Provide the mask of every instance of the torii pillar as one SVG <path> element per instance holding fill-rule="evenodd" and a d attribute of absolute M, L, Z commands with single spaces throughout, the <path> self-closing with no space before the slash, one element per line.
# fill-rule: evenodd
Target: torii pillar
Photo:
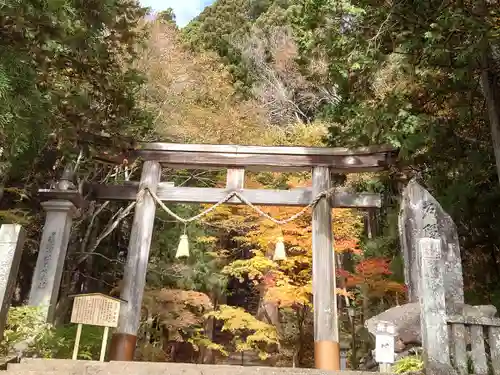
<path fill-rule="evenodd" d="M 125 301 L 120 312 L 117 330 L 113 335 L 109 350 L 109 360 L 114 361 L 133 361 L 136 347 L 138 329 L 140 324 L 142 300 L 146 283 L 146 277 L 156 209 L 156 201 L 147 193 L 139 197 L 136 205 L 131 233 L 130 237 L 122 287 L 121 298 Z M 155 161 L 144 161 L 139 187 L 139 191 L 146 187 L 155 193 L 160 180 L 161 170 L 160 164 Z"/>
<path fill-rule="evenodd" d="M 314 337 L 315 345 L 314 349 L 315 367 L 319 369 L 330 370 L 340 370 L 340 355 L 336 287 L 336 271 L 333 245 L 332 210 L 329 200 L 323 199 L 314 207 L 312 221 L 312 247 L 313 259 L 312 264 L 314 323 Z M 331 188 L 329 167 L 315 167 L 312 175 L 314 196 Z"/>

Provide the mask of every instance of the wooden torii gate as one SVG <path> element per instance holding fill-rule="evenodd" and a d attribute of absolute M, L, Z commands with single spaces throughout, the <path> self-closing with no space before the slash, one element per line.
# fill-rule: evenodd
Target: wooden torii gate
<path fill-rule="evenodd" d="M 183 203 L 216 203 L 235 190 L 254 205 L 293 206 L 307 206 L 320 193 L 331 188 L 331 173 L 348 173 L 378 171 L 388 168 L 394 159 L 396 151 L 392 147 L 380 146 L 354 149 L 309 147 L 275 147 L 157 143 L 145 143 L 132 151 L 132 157 L 144 160 L 140 181 L 116 185 L 87 185 L 86 189 L 94 200 L 136 200 L 138 192 L 146 188 L 155 193 L 161 201 Z M 333 250 L 332 207 L 356 208 L 365 209 L 381 207 L 380 195 L 365 193 L 355 194 L 339 190 L 329 199 L 323 199 L 314 207 L 312 219 L 313 289 L 315 355 L 316 368 L 337 371 L 340 367 L 339 341 L 334 254 Z M 120 311 L 118 327 L 112 338 L 109 355 L 110 360 L 132 361 L 134 357 L 155 215 L 156 203 L 151 194 L 144 194 L 136 203 L 123 281 L 121 298 L 127 302 Z M 244 189 L 244 171 L 312 171 L 312 187 L 288 190 Z M 160 180 L 162 166 L 181 169 L 228 169 L 226 188 L 175 187 Z M 40 195 L 50 202 L 71 201 L 76 205 L 73 194 L 63 190 L 43 190 Z M 45 265 L 42 255 L 42 243 L 37 268 Z M 237 197 L 233 197 L 227 204 L 243 204 Z M 51 288 L 58 287 L 60 280 L 56 281 Z M 44 228 L 43 243 L 48 236 Z"/>

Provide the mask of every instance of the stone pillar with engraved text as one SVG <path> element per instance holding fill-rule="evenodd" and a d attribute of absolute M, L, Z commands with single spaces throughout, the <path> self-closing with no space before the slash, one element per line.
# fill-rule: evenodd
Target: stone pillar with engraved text
<path fill-rule="evenodd" d="M 3 339 L 3 333 L 11 301 L 15 287 L 22 255 L 25 238 L 26 234 L 24 229 L 18 224 L 3 224 L 0 228 L 0 309 L 0 340 Z"/>
<path fill-rule="evenodd" d="M 33 277 L 29 300 L 29 305 L 43 307 L 45 318 L 47 322 L 52 322 L 54 318 L 55 307 L 57 302 L 62 275 L 71 229 L 72 223 L 77 211 L 75 206 L 72 202 L 64 200 L 51 200 L 41 203 L 46 213 L 46 218 L 40 243 L 40 248 L 36 265 Z"/>

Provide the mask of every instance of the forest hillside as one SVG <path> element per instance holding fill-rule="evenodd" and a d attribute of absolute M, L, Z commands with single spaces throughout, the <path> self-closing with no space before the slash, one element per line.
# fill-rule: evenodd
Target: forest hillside
<path fill-rule="evenodd" d="M 398 163 L 392 170 L 379 174 L 334 175 L 337 187 L 383 194 L 383 206 L 376 214 L 345 209 L 334 209 L 334 229 L 342 341 L 354 341 L 353 368 L 369 351 L 372 343 L 362 327 L 364 320 L 406 299 L 397 224 L 401 190 L 411 178 L 417 178 L 436 198 L 456 222 L 461 243 L 467 303 L 500 305 L 500 195 L 499 177 L 500 163 L 500 8 L 495 0 L 474 2 L 422 0 L 413 2 L 306 0 L 217 0 L 184 28 L 178 29 L 171 9 L 152 16 L 134 0 L 80 1 L 7 1 L 0 9 L 0 223 L 21 223 L 29 232 L 13 305 L 21 306 L 28 296 L 44 218 L 37 191 L 52 186 L 69 161 L 75 172 L 75 186 L 88 182 L 113 183 L 140 179 L 138 165 L 112 164 L 111 160 L 133 142 L 159 140 L 182 143 L 341 146 L 347 147 L 388 144 L 400 150 Z M 186 228 L 158 209 L 144 301 L 144 321 L 138 360 L 190 361 L 208 363 L 232 360 L 234 353 L 251 353 L 274 364 L 312 367 L 311 234 L 310 214 L 279 228 L 244 206 L 224 206 Z M 106 231 L 126 205 L 118 202 L 91 202 L 74 223 L 63 274 L 55 328 L 38 340 L 33 350 L 48 357 L 69 356 L 75 328 L 67 325 L 73 293 L 96 292 L 119 295 L 133 215 L 128 215 L 110 232 Z M 224 184 L 226 171 L 164 170 L 161 178 L 178 186 L 216 187 Z M 247 173 L 245 182 L 249 187 L 286 188 L 311 186 L 309 173 Z M 184 228 L 192 241 L 188 260 L 174 257 Z M 98 355 L 100 338 L 98 333 L 82 342 L 82 356 Z M 271 260 L 277 237 L 283 236 L 288 258 L 280 263 Z M 177 204 L 169 207 L 183 217 L 196 215 L 206 206 Z M 289 217 L 298 209 L 270 207 L 266 211 L 276 217 Z M 16 328 L 16 319 L 36 319 L 13 308 L 10 325 Z M 18 337 L 13 333 L 2 348 L 7 352 Z M 348 306 L 356 308 L 357 320 L 349 321 Z"/>

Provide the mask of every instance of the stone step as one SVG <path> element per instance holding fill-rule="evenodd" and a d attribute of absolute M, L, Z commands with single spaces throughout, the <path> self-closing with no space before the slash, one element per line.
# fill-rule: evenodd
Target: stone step
<path fill-rule="evenodd" d="M 83 360 L 61 359 L 55 359 L 33 358 L 22 358 L 20 364 L 23 365 L 38 365 L 42 364 L 47 365 L 53 365 L 62 366 L 72 364 L 98 364 L 102 362 L 91 360 Z"/>
<path fill-rule="evenodd" d="M 21 364 L 11 365 L 5 373 L 7 375 L 263 375 L 362 375 L 362 372 L 353 372 L 349 371 L 339 372 L 327 371 L 312 369 L 288 368 L 224 365 L 205 365 L 159 362 L 155 363 L 149 362 L 113 362 L 103 363 L 92 361 L 48 360 L 34 359 L 36 360 L 24 360 Z"/>
<path fill-rule="evenodd" d="M 333 372 L 311 369 L 264 367 L 249 367 L 226 365 L 198 365 L 194 364 L 162 363 L 118 362 L 112 362 L 105 366 L 98 367 L 94 365 L 88 365 L 86 375 L 146 375 L 226 375 L 302 375 L 358 375 L 362 373 L 337 372 Z"/>
<path fill-rule="evenodd" d="M 26 359 L 22 359 L 20 364 L 9 364 L 7 368 L 10 372 L 10 370 L 21 368 L 27 371 L 54 371 L 58 370 L 63 371 L 70 371 L 77 370 L 82 372 L 86 365 L 93 364 L 100 365 L 101 363 L 96 361 L 80 360 L 75 361 L 71 360 L 63 359 L 38 359 L 28 358 Z"/>

